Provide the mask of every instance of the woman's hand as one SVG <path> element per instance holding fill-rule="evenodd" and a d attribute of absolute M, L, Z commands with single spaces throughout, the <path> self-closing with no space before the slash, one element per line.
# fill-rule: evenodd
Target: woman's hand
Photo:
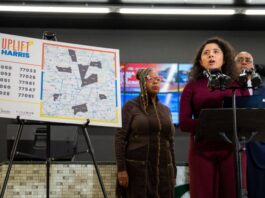
<path fill-rule="evenodd" d="M 119 172 L 118 173 L 118 181 L 120 185 L 120 186 L 127 187 L 128 187 L 129 179 L 127 171 L 121 171 Z"/>

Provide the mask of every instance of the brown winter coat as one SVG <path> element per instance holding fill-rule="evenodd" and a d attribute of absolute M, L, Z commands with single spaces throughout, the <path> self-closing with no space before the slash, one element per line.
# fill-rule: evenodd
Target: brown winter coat
<path fill-rule="evenodd" d="M 124 189 L 118 185 L 117 191 L 118 197 L 135 198 L 145 198 L 149 197 L 156 198 L 169 198 L 173 197 L 174 186 L 176 175 L 176 170 L 174 152 L 174 138 L 175 128 L 172 123 L 170 110 L 166 106 L 158 102 L 157 105 L 157 110 L 162 128 L 161 132 L 159 129 L 159 121 L 156 116 L 155 109 L 151 101 L 149 102 L 147 110 L 148 115 L 146 115 L 140 107 L 140 100 L 139 97 L 127 102 L 123 108 L 122 113 L 122 128 L 118 129 L 115 136 L 115 142 L 117 165 L 118 171 L 122 171 L 127 170 L 129 177 L 129 187 Z"/>

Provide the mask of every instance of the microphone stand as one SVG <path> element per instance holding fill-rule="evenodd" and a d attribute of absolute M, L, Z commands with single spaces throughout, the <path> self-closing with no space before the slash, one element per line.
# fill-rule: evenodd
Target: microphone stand
<path fill-rule="evenodd" d="M 245 146 L 246 145 L 241 146 L 241 142 L 239 141 L 237 129 L 237 118 L 236 99 L 236 89 L 241 89 L 241 87 L 226 87 L 226 89 L 231 89 L 232 91 L 232 102 L 233 126 L 232 140 L 231 140 L 224 134 L 222 134 L 223 137 L 226 142 L 233 144 L 234 148 L 235 159 L 235 163 L 236 183 L 236 192 L 237 198 L 247 198 L 247 196 L 243 189 L 242 180 L 242 161 L 240 153 L 243 149 Z M 216 88 L 217 87 L 213 88 L 209 88 L 213 90 L 213 91 L 217 89 L 220 90 L 224 91 L 224 87 L 220 87 Z M 248 141 L 244 140 L 243 139 L 243 144 L 244 144 Z"/>
<path fill-rule="evenodd" d="M 239 86 L 230 86 L 226 85 L 229 83 L 226 83 L 232 79 L 230 77 L 223 74 L 221 72 L 215 76 L 211 74 L 211 72 L 205 70 L 204 75 L 205 73 L 208 79 L 208 87 L 210 91 L 219 90 L 223 91 L 227 89 L 231 89 L 232 91 L 232 102 L 233 122 L 233 131 L 232 142 L 225 134 L 224 137 L 225 141 L 233 144 L 234 148 L 235 159 L 236 185 L 236 190 L 237 198 L 243 198 L 245 194 L 242 187 L 242 167 L 241 162 L 242 164 L 241 155 L 239 154 L 242 150 L 241 143 L 239 140 L 237 130 L 237 122 L 236 101 L 236 89 L 241 89 L 241 87 Z M 243 144 L 247 143 L 244 139 Z"/>
<path fill-rule="evenodd" d="M 240 142 L 238 137 L 237 130 L 237 123 L 236 104 L 236 89 L 234 86 L 232 89 L 232 101 L 233 119 L 233 140 L 235 141 L 232 141 L 234 145 L 235 153 L 235 157 L 236 163 L 235 168 L 236 166 L 236 189 L 237 197 L 239 198 L 243 198 L 244 196 L 244 192 L 242 186 L 242 162 L 241 155 L 238 154 L 242 151 L 242 150 Z"/>

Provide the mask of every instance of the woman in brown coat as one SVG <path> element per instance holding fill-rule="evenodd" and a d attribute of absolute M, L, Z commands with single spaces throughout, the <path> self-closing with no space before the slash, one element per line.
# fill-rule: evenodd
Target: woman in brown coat
<path fill-rule="evenodd" d="M 137 75 L 141 90 L 140 96 L 129 101 L 124 106 L 122 112 L 122 128 L 118 129 L 115 136 L 115 145 L 118 173 L 117 178 L 118 183 L 117 190 L 117 197 L 136 198 L 145 198 L 149 197 L 156 198 L 173 198 L 174 187 L 176 176 L 176 170 L 174 152 L 174 137 L 175 129 L 172 123 L 171 114 L 168 108 L 159 102 L 157 95 L 160 89 L 160 83 L 161 79 L 153 69 L 148 68 L 138 70 Z"/>

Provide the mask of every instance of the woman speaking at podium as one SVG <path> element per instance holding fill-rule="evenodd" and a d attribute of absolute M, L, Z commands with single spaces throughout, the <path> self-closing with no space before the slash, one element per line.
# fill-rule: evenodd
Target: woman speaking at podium
<path fill-rule="evenodd" d="M 137 79 L 139 80 L 141 91 L 140 96 L 129 101 L 124 106 L 122 112 L 122 128 L 117 130 L 115 137 L 116 159 L 117 159 L 118 179 L 117 193 L 119 198 L 144 198 L 148 197 L 157 198 L 173 198 L 174 186 L 176 179 L 176 169 L 174 153 L 174 138 L 175 128 L 173 125 L 169 109 L 158 101 L 157 93 L 159 92 L 161 79 L 155 71 L 149 68 L 145 69 L 141 69 L 137 71 Z"/>
<path fill-rule="evenodd" d="M 190 132 L 189 157 L 190 191 L 191 198 L 236 198 L 236 186 L 235 159 L 233 150 L 234 148 L 232 144 L 220 143 L 219 144 L 206 142 L 196 142 L 194 138 L 196 130 L 198 126 L 198 118 L 201 110 L 207 108 L 222 108 L 222 101 L 225 96 L 232 96 L 232 91 L 229 89 L 210 91 L 208 85 L 208 80 L 203 71 L 216 70 L 220 70 L 224 75 L 231 76 L 235 76 L 233 73 L 235 65 L 234 60 L 235 51 L 229 43 L 220 38 L 217 37 L 209 39 L 201 45 L 195 57 L 194 63 L 189 74 L 189 80 L 182 93 L 180 104 L 180 128 L 183 132 Z M 249 95 L 248 91 L 236 90 L 236 95 Z"/>

